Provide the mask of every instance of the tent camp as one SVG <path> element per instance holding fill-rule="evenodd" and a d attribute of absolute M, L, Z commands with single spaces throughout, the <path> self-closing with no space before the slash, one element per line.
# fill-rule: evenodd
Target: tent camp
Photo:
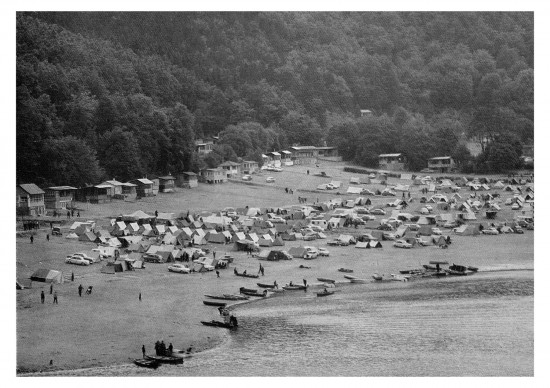
<path fill-rule="evenodd" d="M 271 239 L 260 238 L 258 242 L 259 246 L 264 247 L 268 247 L 273 246 L 273 243 Z"/>
<path fill-rule="evenodd" d="M 120 260 L 120 261 L 106 263 L 101 269 L 100 272 L 102 273 L 113 274 L 117 272 L 131 271 L 132 269 L 132 265 L 128 262 L 124 260 Z"/>
<path fill-rule="evenodd" d="M 469 236 L 475 235 L 479 235 L 479 229 L 480 228 L 475 225 L 468 225 L 464 224 L 466 225 L 461 225 L 460 227 L 453 229 L 455 233 L 455 234 L 462 235 L 471 235 Z"/>
<path fill-rule="evenodd" d="M 55 284 L 63 283 L 64 281 L 63 275 L 61 271 L 45 269 L 38 269 L 31 275 L 30 279 L 34 281 L 44 282 L 49 283 L 57 283 Z"/>

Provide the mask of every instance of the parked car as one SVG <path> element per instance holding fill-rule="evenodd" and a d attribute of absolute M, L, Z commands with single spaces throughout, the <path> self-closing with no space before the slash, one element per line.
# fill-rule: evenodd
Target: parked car
<path fill-rule="evenodd" d="M 444 228 L 452 229 L 457 227 L 460 225 L 455 221 L 447 221 L 441 226 Z"/>
<path fill-rule="evenodd" d="M 304 241 L 312 241 L 316 239 L 317 238 L 316 234 L 312 233 L 308 233 L 304 235 L 303 238 Z"/>
<path fill-rule="evenodd" d="M 281 172 L 284 170 L 280 167 L 274 167 L 270 170 L 272 171 L 277 172 Z"/>
<path fill-rule="evenodd" d="M 398 240 L 394 242 L 393 246 L 399 248 L 404 248 L 408 249 L 412 248 L 412 244 L 409 243 L 404 240 Z"/>
<path fill-rule="evenodd" d="M 215 267 L 211 265 L 205 264 L 203 264 L 203 268 L 204 268 L 208 271 L 214 271 L 215 269 Z"/>
<path fill-rule="evenodd" d="M 412 231 L 416 231 L 420 230 L 420 225 L 418 224 L 404 224 Z"/>
<path fill-rule="evenodd" d="M 161 263 L 163 259 L 162 260 L 162 256 L 155 254 L 146 253 L 142 256 L 142 260 L 145 262 L 154 263 Z"/>
<path fill-rule="evenodd" d="M 421 246 L 426 246 L 430 245 L 428 241 L 424 240 L 420 237 L 418 238 L 416 238 L 416 243 L 420 245 Z"/>
<path fill-rule="evenodd" d="M 435 227 L 433 228 L 432 229 L 432 234 L 435 235 L 440 235 L 444 234 L 442 232 L 439 228 Z"/>
<path fill-rule="evenodd" d="M 267 183 L 274 183 L 275 181 L 276 180 L 272 177 L 267 177 L 266 180 Z"/>
<path fill-rule="evenodd" d="M 437 171 L 427 168 L 423 169 L 419 172 L 424 173 L 433 173 Z"/>
<path fill-rule="evenodd" d="M 327 245 L 336 246 L 347 246 L 350 244 L 346 241 L 335 240 L 331 240 L 327 242 Z"/>
<path fill-rule="evenodd" d="M 392 231 L 396 229 L 391 225 L 385 223 L 380 225 L 376 228 L 379 230 Z"/>
<path fill-rule="evenodd" d="M 355 213 L 360 214 L 370 214 L 370 210 L 364 207 L 355 207 L 354 209 Z"/>
<path fill-rule="evenodd" d="M 242 178 L 243 181 L 251 181 L 252 179 L 253 178 L 249 175 L 243 175 Z"/>
<path fill-rule="evenodd" d="M 385 215 L 386 213 L 386 211 L 382 209 L 371 209 L 370 212 L 371 214 L 378 215 Z"/>
<path fill-rule="evenodd" d="M 183 264 L 176 263 L 169 266 L 168 267 L 168 271 L 172 272 L 181 273 L 189 273 L 191 272 L 190 268 Z"/>
<path fill-rule="evenodd" d="M 286 223 L 286 220 L 284 218 L 277 216 L 270 218 L 269 221 L 275 224 L 276 223 Z"/>
<path fill-rule="evenodd" d="M 363 216 L 362 214 L 360 218 L 364 220 L 365 221 L 377 220 L 376 219 L 376 217 L 372 215 L 368 214 L 364 214 Z"/>
<path fill-rule="evenodd" d="M 82 257 L 73 255 L 74 256 L 68 256 L 65 261 L 66 263 L 79 265 L 83 265 L 85 266 L 90 265 L 90 262 Z"/>
<path fill-rule="evenodd" d="M 90 257 L 85 253 L 81 252 L 77 252 L 79 253 L 75 253 L 71 256 L 76 256 L 81 257 L 86 260 L 90 262 L 91 265 L 94 261 L 94 259 Z"/>
<path fill-rule="evenodd" d="M 319 256 L 329 256 L 330 253 L 329 252 L 326 248 L 319 248 L 318 251 Z"/>
<path fill-rule="evenodd" d="M 52 231 L 52 235 L 57 235 L 61 236 L 62 235 L 61 228 L 59 227 L 53 227 Z"/>
<path fill-rule="evenodd" d="M 483 234 L 492 235 L 498 235 L 499 233 L 497 229 L 493 227 L 491 227 L 489 228 L 483 229 L 482 232 Z"/>
<path fill-rule="evenodd" d="M 390 232 L 384 232 L 383 235 L 383 239 L 386 240 L 395 240 L 396 238 L 395 234 Z"/>

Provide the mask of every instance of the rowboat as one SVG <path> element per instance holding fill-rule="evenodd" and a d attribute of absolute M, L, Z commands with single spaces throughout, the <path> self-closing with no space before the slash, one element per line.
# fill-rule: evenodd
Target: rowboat
<path fill-rule="evenodd" d="M 337 270 L 340 272 L 352 273 L 353 271 L 352 269 L 340 268 Z"/>
<path fill-rule="evenodd" d="M 253 293 L 257 293 L 259 291 L 255 289 L 244 288 L 246 287 L 240 287 L 239 289 L 240 293 L 249 292 Z"/>
<path fill-rule="evenodd" d="M 256 291 L 250 292 L 252 291 L 241 291 L 241 293 L 242 293 L 249 296 L 260 297 L 266 297 L 267 295 L 267 290 L 265 290 L 261 293 L 260 293 Z"/>
<path fill-rule="evenodd" d="M 473 272 L 477 272 L 479 269 L 477 267 L 469 266 L 468 265 L 467 269 Z"/>
<path fill-rule="evenodd" d="M 376 273 L 372 275 L 373 279 L 379 281 L 383 280 L 384 279 L 383 276 Z"/>
<path fill-rule="evenodd" d="M 202 302 L 205 303 L 203 304 L 209 306 L 222 307 L 226 307 L 227 303 L 222 302 L 210 301 L 206 300 Z"/>
<path fill-rule="evenodd" d="M 152 360 L 155 361 L 159 363 L 172 364 L 183 364 L 183 358 L 179 357 L 169 356 L 151 356 L 147 355 L 144 357 L 148 360 Z"/>
<path fill-rule="evenodd" d="M 357 279 L 357 277 L 352 275 L 344 275 L 344 278 L 349 279 L 347 280 Z"/>
<path fill-rule="evenodd" d="M 213 321 L 201 321 L 202 324 L 208 326 L 224 328 L 231 329 L 236 329 L 238 325 L 223 322 L 219 321 L 211 320 Z"/>
<path fill-rule="evenodd" d="M 370 281 L 366 279 L 354 278 L 355 279 L 350 279 L 350 282 L 353 283 L 366 283 Z"/>
<path fill-rule="evenodd" d="M 317 277 L 317 280 L 322 282 L 325 283 L 335 283 L 335 280 L 333 279 L 319 277 L 318 279 Z"/>
<path fill-rule="evenodd" d="M 334 294 L 334 291 L 321 291 L 323 292 L 318 292 L 316 293 L 317 297 L 322 297 Z"/>
<path fill-rule="evenodd" d="M 254 274 L 238 273 L 235 269 L 234 274 L 237 276 L 245 277 L 250 278 L 259 278 L 259 276 L 258 274 Z"/>
<path fill-rule="evenodd" d="M 150 368 L 154 369 L 159 368 L 157 367 L 161 364 L 156 360 L 142 359 L 134 359 L 133 361 L 135 365 L 142 367 Z"/>
<path fill-rule="evenodd" d="M 282 287 L 285 290 L 306 290 L 307 286 L 303 285 L 286 285 Z"/>
<path fill-rule="evenodd" d="M 258 287 L 263 288 L 274 288 L 276 287 L 275 284 L 269 284 L 261 283 L 257 283 Z"/>
<path fill-rule="evenodd" d="M 218 295 L 211 295 L 205 294 L 205 296 L 213 299 L 228 300 L 247 300 L 250 299 L 246 296 L 240 295 L 232 295 L 228 294 Z"/>

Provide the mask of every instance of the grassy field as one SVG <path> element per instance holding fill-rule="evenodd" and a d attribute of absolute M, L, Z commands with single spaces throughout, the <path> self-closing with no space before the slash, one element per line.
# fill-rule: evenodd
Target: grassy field
<path fill-rule="evenodd" d="M 17 291 L 17 366 L 20 371 L 79 368 L 129 362 L 130 358 L 140 358 L 142 343 L 151 353 L 155 341 L 161 339 L 181 349 L 191 346 L 197 351 L 211 346 L 221 340 L 224 331 L 203 326 L 199 321 L 217 318 L 216 308 L 203 306 L 204 293 L 237 293 L 240 286 L 253 287 L 258 280 L 235 277 L 232 272 L 234 267 L 253 273 L 258 271 L 259 261 L 243 253 L 231 252 L 232 245 L 209 245 L 220 255 L 228 251 L 236 260 L 218 279 L 213 272 L 188 275 L 169 273 L 166 264 L 149 264 L 145 269 L 110 275 L 100 273 L 101 263 L 83 267 L 64 264 L 64 257 L 74 252 L 92 249 L 94 245 L 57 237 L 46 242 L 47 229 L 39 230 L 32 245 L 26 236 L 16 238 L 17 278 L 26 278 L 39 267 L 62 270 L 68 278 L 74 271 L 75 281 L 53 286 L 59 295 L 59 304 L 54 306 L 47 286 L 33 281 L 33 289 Z M 428 247 L 405 250 L 392 247 L 390 242 L 383 242 L 384 248 L 365 250 L 348 247 L 327 247 L 332 255 L 309 261 L 298 259 L 282 262 L 262 262 L 266 275 L 259 281 L 283 284 L 292 281 L 299 284 L 304 278 L 311 284 L 317 283 L 316 277 L 326 277 L 345 282 L 339 267 L 353 268 L 357 276 L 369 277 L 374 273 L 395 273 L 399 270 L 416 267 L 431 260 L 442 259 L 459 264 L 478 266 L 481 270 L 534 269 L 534 251 L 533 232 L 528 231 L 523 235 L 509 235 L 466 237 L 455 236 L 449 249 Z M 305 166 L 296 166 L 279 173 L 268 173 L 276 178 L 276 184 L 254 186 L 237 183 L 218 185 L 201 185 L 195 189 L 160 195 L 133 203 L 121 202 L 88 206 L 82 203 L 81 219 L 93 219 L 105 225 L 110 217 L 142 209 L 148 213 L 218 210 L 228 206 L 273 207 L 298 204 L 298 196 L 307 197 L 309 201 L 324 201 L 337 196 L 334 192 L 314 193 L 303 192 L 333 179 L 343 181 L 344 186 L 340 191 L 345 192 L 350 177 L 358 175 L 343 172 L 341 165 L 329 164 L 319 167 L 333 178 L 322 178 L 307 174 Z M 283 249 L 303 245 L 326 247 L 326 239 L 309 242 L 298 241 L 287 242 Z M 77 296 L 78 284 L 95 287 L 92 295 Z M 382 206 L 396 198 L 375 198 L 374 206 Z M 504 209 L 500 214 L 500 219 L 513 219 L 512 210 Z M 265 182 L 266 173 L 254 175 L 254 182 Z M 422 205 L 416 200 L 408 211 L 413 213 Z M 44 289 L 46 293 L 46 304 L 40 304 L 40 293 Z M 293 188 L 295 192 L 292 196 L 284 192 L 285 187 Z M 312 269 L 299 269 L 300 264 L 308 265 Z M 330 239 L 346 231 L 331 233 Z M 413 190 L 413 197 L 418 197 L 418 190 Z M 346 232 L 357 233 L 355 228 Z M 356 198 L 349 195 L 342 198 Z M 143 299 L 138 300 L 141 291 Z"/>

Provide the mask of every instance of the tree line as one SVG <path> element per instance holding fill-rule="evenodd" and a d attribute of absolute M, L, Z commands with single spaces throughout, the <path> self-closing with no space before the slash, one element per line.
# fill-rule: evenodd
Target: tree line
<path fill-rule="evenodd" d="M 39 13 L 17 13 L 17 179 L 24 183 L 85 185 L 104 178 L 125 180 L 149 174 L 196 170 L 227 160 L 249 159 L 261 161 L 261 153 L 297 145 L 336 145 L 345 159 L 366 166 L 375 166 L 379 152 L 405 152 L 412 170 L 425 167 L 426 157 L 452 155 L 466 168 L 491 171 L 518 167 L 522 144 L 533 140 L 533 13 L 453 13 L 355 13 L 252 12 L 240 13 L 85 12 Z M 213 153 L 203 160 L 194 152 L 194 140 L 215 135 L 221 138 Z M 467 139 L 477 139 L 484 149 L 474 160 L 463 145 Z M 370 117 L 357 117 L 361 108 L 373 111 Z"/>

